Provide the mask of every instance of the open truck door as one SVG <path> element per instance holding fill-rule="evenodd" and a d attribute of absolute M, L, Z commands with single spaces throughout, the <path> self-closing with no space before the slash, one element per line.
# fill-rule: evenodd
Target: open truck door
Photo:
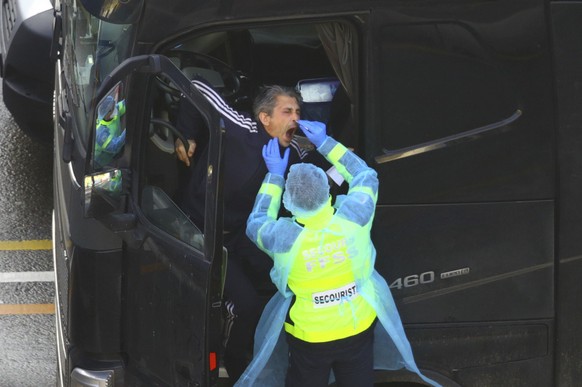
<path fill-rule="evenodd" d="M 220 347 L 222 294 L 226 261 L 226 253 L 222 246 L 222 196 L 219 176 L 221 161 L 221 121 L 219 116 L 180 70 L 165 56 L 146 55 L 126 59 L 103 81 L 92 104 L 94 111 L 88 149 L 92 155 L 87 157 L 83 204 L 85 217 L 96 219 L 123 240 L 117 292 L 120 296 L 119 307 L 114 310 L 120 314 L 119 349 L 124 365 L 124 381 L 130 385 L 139 385 L 141 379 L 159 385 L 213 385 L 218 377 L 218 354 Z M 174 201 L 173 192 L 150 172 L 152 163 L 159 167 L 164 163 L 155 159 L 149 147 L 160 148 L 169 154 L 175 138 L 187 143 L 170 121 L 159 117 L 160 90 L 177 90 L 199 111 L 209 129 L 208 145 L 208 159 L 196 161 L 207 164 L 205 224 L 196 226 Z M 166 167 L 165 175 L 171 175 L 178 166 L 174 163 Z M 95 378 L 106 377 L 95 373 Z M 167 87 L 159 88 L 161 82 Z"/>

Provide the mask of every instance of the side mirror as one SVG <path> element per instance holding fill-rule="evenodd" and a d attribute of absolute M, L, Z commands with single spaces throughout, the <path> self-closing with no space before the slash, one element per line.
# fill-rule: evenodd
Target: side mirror
<path fill-rule="evenodd" d="M 122 184 L 123 175 L 121 170 L 116 169 L 109 171 L 85 176 L 84 183 L 84 211 L 85 217 L 98 217 L 112 212 L 118 209 L 123 204 L 122 193 L 123 193 Z"/>

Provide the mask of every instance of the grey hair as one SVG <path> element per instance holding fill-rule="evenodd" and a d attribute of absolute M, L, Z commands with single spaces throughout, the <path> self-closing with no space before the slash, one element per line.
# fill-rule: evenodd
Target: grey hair
<path fill-rule="evenodd" d="M 297 102 L 300 106 L 302 102 L 302 97 L 294 88 L 278 85 L 269 85 L 267 86 L 263 86 L 260 90 L 254 101 L 253 108 L 253 113 L 256 120 L 259 120 L 259 113 L 264 112 L 270 116 L 272 114 L 277 102 L 277 97 L 284 96 L 296 99 Z"/>

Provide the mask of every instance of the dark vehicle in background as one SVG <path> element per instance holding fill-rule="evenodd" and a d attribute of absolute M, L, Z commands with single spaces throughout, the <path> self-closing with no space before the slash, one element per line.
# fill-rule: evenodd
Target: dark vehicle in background
<path fill-rule="evenodd" d="M 21 129 L 30 136 L 36 139 L 43 140 L 52 139 L 53 129 L 52 106 L 54 86 L 54 62 L 50 57 L 51 44 L 53 36 L 53 3 L 49 0 L 3 0 L 0 12 L 0 75 L 2 79 L 3 100 L 6 106 Z"/>
<path fill-rule="evenodd" d="M 222 147 L 222 125 L 213 108 L 189 81 L 197 75 L 206 78 L 236 110 L 249 110 L 257 88 L 263 84 L 296 85 L 306 92 L 302 116 L 326 121 L 331 134 L 351 147 L 379 172 L 380 188 L 373 235 L 378 254 L 375 266 L 390 284 L 421 371 L 446 387 L 513 386 L 575 386 L 582 378 L 579 296 L 582 292 L 582 125 L 580 84 L 582 80 L 582 2 L 529 0 L 511 1 L 382 1 L 320 0 L 277 2 L 254 1 L 63 0 L 55 4 L 57 29 L 55 99 L 54 208 L 53 240 L 56 277 L 58 380 L 64 386 L 212 386 L 218 382 L 223 319 L 222 290 L 228 252 L 222 248 L 221 162 L 230 152 Z M 194 159 L 208 170 L 205 225 L 198 227 L 180 210 L 176 199 L 188 175 L 173 155 L 175 139 L 184 140 L 175 129 L 179 98 L 187 98 L 207 121 L 209 159 Z M 94 140 L 100 136 L 99 109 L 106 100 L 125 105 L 117 123 L 125 144 L 104 159 Z M 423 385 L 408 372 L 377 372 L 377 386 Z M 342 85 L 329 94 L 329 84 Z"/>

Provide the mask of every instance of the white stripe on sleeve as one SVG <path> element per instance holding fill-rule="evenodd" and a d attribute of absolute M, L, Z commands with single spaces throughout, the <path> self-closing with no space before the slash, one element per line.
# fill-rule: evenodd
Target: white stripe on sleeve
<path fill-rule="evenodd" d="M 233 123 L 247 130 L 252 133 L 256 133 L 258 132 L 256 124 L 252 119 L 242 115 L 233 109 L 217 94 L 215 90 L 210 87 L 203 82 L 196 80 L 191 81 L 197 89 L 201 92 L 215 109 L 224 117 Z"/>

